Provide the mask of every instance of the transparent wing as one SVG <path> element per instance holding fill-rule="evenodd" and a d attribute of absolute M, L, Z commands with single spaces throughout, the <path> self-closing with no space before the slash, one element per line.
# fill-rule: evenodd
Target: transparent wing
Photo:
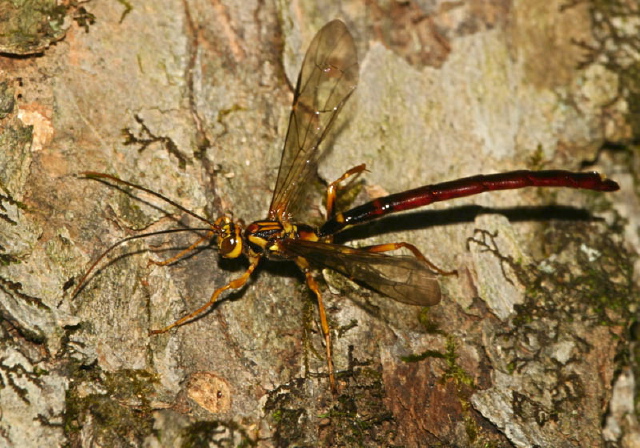
<path fill-rule="evenodd" d="M 269 219 L 279 219 L 288 220 L 299 200 L 304 186 L 308 184 L 308 179 L 315 171 L 320 154 L 319 147 L 339 112 L 357 85 L 359 73 L 356 49 L 352 37 L 343 22 L 334 20 L 323 27 L 314 38 L 309 47 L 302 66 L 296 88 L 288 129 L 281 160 L 277 181 L 269 211 Z"/>
<path fill-rule="evenodd" d="M 287 253 L 305 258 L 313 265 L 327 267 L 336 271 L 355 281 L 362 283 L 375 290 L 400 302 L 412 305 L 425 306 L 432 306 L 438 304 L 441 298 L 441 294 L 437 276 L 428 266 L 414 257 L 406 256 L 392 256 L 344 246 L 318 242 L 285 239 L 280 242 Z"/>

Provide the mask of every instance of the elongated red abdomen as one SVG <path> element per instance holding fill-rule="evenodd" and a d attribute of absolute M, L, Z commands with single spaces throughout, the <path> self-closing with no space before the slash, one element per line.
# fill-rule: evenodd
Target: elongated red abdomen
<path fill-rule="evenodd" d="M 343 213 L 338 214 L 324 224 L 320 230 L 320 237 L 334 234 L 349 226 L 360 224 L 373 220 L 391 213 L 418 208 L 435 202 L 473 195 L 489 191 L 500 190 L 518 189 L 528 187 L 560 187 L 601 191 L 615 191 L 619 189 L 618 184 L 614 181 L 604 178 L 598 172 L 573 172 L 560 170 L 534 171 L 521 170 L 488 175 L 478 175 L 441 183 L 423 186 L 418 188 L 376 199 Z"/>

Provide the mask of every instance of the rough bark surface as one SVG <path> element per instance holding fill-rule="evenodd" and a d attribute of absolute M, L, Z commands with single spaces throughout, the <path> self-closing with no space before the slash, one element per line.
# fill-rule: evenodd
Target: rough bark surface
<path fill-rule="evenodd" d="M 64 37 L 58 25 L 45 43 L 36 32 L 23 51 L 16 38 L 0 57 L 0 446 L 576 446 L 636 446 L 640 437 L 634 408 L 636 364 L 628 329 L 637 310 L 638 205 L 635 180 L 625 166 L 629 152 L 599 151 L 604 142 L 626 143 L 638 137 L 637 91 L 629 72 L 639 61 L 615 49 L 639 46 L 634 2 L 606 9 L 597 2 L 522 1 L 400 2 L 143 1 L 132 4 L 96 0 L 68 10 Z M 198 237 L 188 233 L 137 240 L 109 256 L 74 299 L 70 296 L 84 272 L 112 243 L 136 234 L 198 223 L 143 192 L 117 188 L 77 175 L 88 170 L 109 173 L 159 192 L 193 211 L 214 218 L 229 210 L 247 222 L 265 217 L 276 175 L 297 72 L 312 36 L 325 22 L 340 17 L 354 34 L 360 57 L 360 83 L 329 140 L 306 221 L 320 223 L 322 185 L 363 161 L 370 170 L 343 195 L 342 208 L 384 194 L 468 175 L 520 169 L 580 169 L 585 161 L 622 184 L 616 194 L 563 190 L 523 190 L 490 194 L 439 204 L 346 233 L 354 245 L 408 240 L 443 269 L 457 269 L 459 276 L 442 278 L 444 301 L 429 310 L 398 304 L 325 271 L 321 282 L 331 322 L 340 392 L 330 393 L 315 303 L 294 265 L 263 262 L 245 289 L 228 294 L 205 316 L 164 335 L 148 336 L 148 331 L 168 324 L 205 303 L 214 290 L 244 272 L 246 262 L 221 260 L 211 245 L 169 268 L 147 263 L 150 258 L 166 258 Z"/>

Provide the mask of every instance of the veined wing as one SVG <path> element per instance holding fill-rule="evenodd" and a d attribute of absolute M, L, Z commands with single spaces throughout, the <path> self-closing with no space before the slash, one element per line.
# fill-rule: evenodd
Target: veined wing
<path fill-rule="evenodd" d="M 359 72 L 356 49 L 351 35 L 342 21 L 334 20 L 323 27 L 316 35 L 311 43 L 304 60 L 297 83 L 288 129 L 283 151 L 277 180 L 269 212 L 269 219 L 279 219 L 288 220 L 299 200 L 304 186 L 308 183 L 308 179 L 315 171 L 320 154 L 319 146 L 334 122 L 339 112 L 357 85 Z"/>
<path fill-rule="evenodd" d="M 318 242 L 299 240 L 284 239 L 280 242 L 287 253 L 302 257 L 307 260 L 313 265 L 330 268 L 353 280 L 364 284 L 371 288 L 400 302 L 412 305 L 423 306 L 432 306 L 438 304 L 441 298 L 441 293 L 436 274 L 425 264 L 416 258 L 408 256 L 392 256 L 344 246 Z"/>

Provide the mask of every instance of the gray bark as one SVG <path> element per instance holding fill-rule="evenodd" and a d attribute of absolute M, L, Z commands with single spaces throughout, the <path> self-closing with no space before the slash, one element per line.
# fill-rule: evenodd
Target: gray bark
<path fill-rule="evenodd" d="M 469 175 L 521 169 L 580 169 L 582 162 L 594 160 L 604 141 L 624 143 L 638 137 L 628 72 L 639 59 L 624 60 L 606 24 L 618 13 L 636 50 L 633 4 L 602 12 L 595 3 L 525 2 L 323 2 L 185 2 L 92 2 L 67 12 L 66 35 L 35 46 L 41 56 L 15 58 L 8 46 L 0 58 L 2 106 L 0 146 L 0 300 L 2 343 L 0 350 L 0 446 L 172 446 L 181 445 L 248 446 L 631 446 L 639 437 L 634 405 L 634 356 L 628 333 L 638 300 L 636 263 L 638 206 L 633 180 L 618 153 L 600 152 L 596 169 L 622 183 L 618 194 L 532 189 L 488 194 L 435 205 L 428 209 L 391 218 L 348 234 L 360 245 L 407 240 L 438 266 L 459 273 L 442 279 L 444 301 L 428 311 L 394 302 L 326 271 L 321 285 L 331 321 L 340 390 L 334 397 L 330 391 L 315 303 L 295 265 L 263 262 L 247 287 L 227 295 L 206 315 L 165 335 L 148 336 L 148 331 L 168 324 L 205 303 L 214 290 L 242 274 L 247 263 L 221 260 L 211 245 L 169 268 L 148 264 L 148 259 L 169 258 L 168 248 L 186 247 L 198 237 L 185 233 L 134 241 L 109 256 L 74 299 L 69 295 L 91 263 L 113 243 L 135 234 L 199 223 L 145 193 L 118 189 L 77 175 L 85 170 L 105 172 L 150 188 L 211 219 L 229 211 L 246 222 L 265 218 L 276 175 L 297 73 L 309 41 L 325 22 L 341 17 L 353 33 L 360 56 L 360 83 L 331 135 L 304 221 L 321 222 L 322 185 L 364 161 L 369 170 L 343 198 L 354 205 L 379 195 Z"/>

